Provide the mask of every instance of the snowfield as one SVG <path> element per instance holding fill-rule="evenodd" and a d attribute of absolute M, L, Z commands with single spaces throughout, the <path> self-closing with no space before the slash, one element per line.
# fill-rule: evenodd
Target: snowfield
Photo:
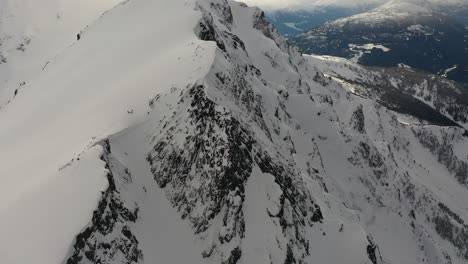
<path fill-rule="evenodd" d="M 90 264 L 190 263 L 271 264 L 313 263 L 328 264 L 466 263 L 468 259 L 468 157 L 468 95 L 451 82 L 439 77 L 417 73 L 407 69 L 370 69 L 341 58 L 325 56 L 306 56 L 288 44 L 266 20 L 263 12 L 234 1 L 220 0 L 181 1 L 131 0 L 122 2 L 79 30 L 80 37 L 67 47 L 48 49 L 43 56 L 52 56 L 44 69 L 12 74 L 0 69 L 8 81 L 28 79 L 27 84 L 0 109 L 0 254 L 4 262 L 10 264 L 43 263 Z M 25 55 L 24 60 L 40 66 L 44 59 Z M 11 55 L 1 67 L 13 67 L 18 55 Z M 387 49 L 369 44 L 361 49 Z M 3 96 L 12 90 L 0 89 Z M 10 35 L 19 33 L 12 28 Z"/>
<path fill-rule="evenodd" d="M 390 49 L 382 45 L 377 45 L 370 43 L 362 45 L 350 44 L 348 45 L 351 51 L 355 53 L 356 53 L 354 57 L 350 59 L 353 62 L 357 63 L 359 60 L 364 54 L 365 53 L 371 53 L 373 49 L 383 50 L 381 51 L 386 52 L 390 51 Z"/>
<path fill-rule="evenodd" d="M 0 187 L 0 213 L 2 217 L 0 230 L 1 244 L 0 254 L 6 263 L 61 263 L 74 237 L 89 220 L 102 191 L 106 189 L 105 168 L 98 158 L 87 163 L 83 157 L 90 155 L 90 148 L 99 140 L 141 122 L 146 117 L 149 110 L 148 102 L 155 94 L 168 91 L 173 87 L 184 87 L 206 74 L 213 59 L 214 44 L 197 40 L 192 28 L 200 18 L 200 14 L 194 11 L 194 4 L 181 1 L 162 2 L 158 1 L 131 1 L 114 8 L 82 33 L 81 39 L 51 61 L 47 68 L 18 95 L 14 101 L 0 110 L 0 152 L 2 183 Z M 79 169 L 77 173 L 66 167 L 61 170 L 68 163 Z M 153 16 L 154 10 L 158 10 L 159 16 Z M 24 249 L 30 249 L 29 254 L 24 254 Z M 155 25 L 153 28 L 140 25 Z M 37 58 L 31 58 L 34 64 Z"/>
<path fill-rule="evenodd" d="M 77 35 L 80 31 L 95 20 L 103 13 L 120 2 L 122 0 L 99 0 L 95 1 L 89 0 L 80 1 L 60 0 L 45 0 L 41 1 L 19 0 L 1 0 L 0 5 L 0 59 L 0 108 L 12 100 L 16 90 L 26 89 L 28 83 L 40 75 L 44 66 L 76 41 Z"/>

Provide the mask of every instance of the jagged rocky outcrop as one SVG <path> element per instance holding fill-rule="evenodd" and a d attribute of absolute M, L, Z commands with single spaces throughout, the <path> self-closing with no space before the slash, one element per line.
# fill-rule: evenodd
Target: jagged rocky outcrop
<path fill-rule="evenodd" d="M 289 45 L 266 20 L 263 12 L 240 3 L 223 0 L 199 0 L 194 8 L 201 13 L 201 19 L 194 27 L 194 33 L 202 40 L 214 42 L 217 47 L 212 65 L 207 75 L 185 87 L 172 87 L 169 94 L 158 94 L 150 101 L 145 133 L 149 138 L 145 155 L 149 173 L 134 176 L 113 156 L 111 143 L 103 141 L 104 159 L 108 168 L 109 187 L 103 196 L 89 226 L 77 237 L 67 263 L 144 263 L 145 256 L 139 238 L 132 230 L 143 220 L 138 208 L 140 203 L 152 203 L 150 195 L 128 195 L 134 188 L 132 177 L 150 178 L 155 185 L 143 185 L 144 193 L 152 188 L 163 191 L 170 204 L 189 227 L 200 246 L 199 254 L 205 263 L 272 263 L 276 264 L 309 263 L 338 263 L 345 260 L 349 263 L 383 264 L 388 263 L 464 263 L 468 258 L 467 230 L 468 214 L 462 207 L 463 199 L 468 197 L 466 182 L 468 151 L 457 146 L 468 145 L 465 114 L 468 110 L 467 96 L 453 83 L 407 71 L 389 71 L 365 68 L 338 58 L 303 56 L 298 49 Z M 254 233 L 264 227 L 269 228 L 268 232 Z M 403 246 L 394 241 L 408 241 Z M 410 253 L 412 260 L 402 259 Z M 261 217 L 261 224 L 253 220 Z"/>
<path fill-rule="evenodd" d="M 438 131 L 439 135 L 437 135 L 433 132 L 427 129 L 414 129 L 414 132 L 420 141 L 422 145 L 431 151 L 440 163 L 446 167 L 455 177 L 462 185 L 466 186 L 468 182 L 467 183 L 468 173 L 468 164 L 465 160 L 460 160 L 454 152 L 454 147 L 452 142 L 460 141 L 463 136 L 461 132 L 457 133 L 452 133 L 442 130 L 443 131 Z"/>
<path fill-rule="evenodd" d="M 138 213 L 139 209 L 138 204 L 127 200 L 122 192 L 125 192 L 124 186 L 132 181 L 132 177 L 129 171 L 120 164 L 112 155 L 111 147 L 108 140 L 101 141 L 104 152 L 101 158 L 105 163 L 109 185 L 107 189 L 103 193 L 97 209 L 93 212 L 92 222 L 76 238 L 71 255 L 65 264 L 90 263 L 113 264 L 118 258 L 120 263 L 130 264 L 143 262 L 143 257 L 138 240 L 132 232 L 132 225 L 138 218 Z"/>

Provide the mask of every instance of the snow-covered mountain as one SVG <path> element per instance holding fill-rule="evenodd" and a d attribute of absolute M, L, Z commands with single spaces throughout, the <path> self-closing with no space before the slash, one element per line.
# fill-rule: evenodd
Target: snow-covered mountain
<path fill-rule="evenodd" d="M 267 0 L 248 0 L 244 2 L 251 6 L 257 6 L 263 9 L 268 11 L 279 10 L 310 10 L 314 9 L 327 7 L 348 8 L 362 8 L 368 6 L 375 6 L 384 3 L 389 0 L 362 0 L 358 1 L 352 0 L 293 0 L 289 1 Z M 452 0 L 455 1 L 459 0 Z"/>
<path fill-rule="evenodd" d="M 0 255 L 5 263 L 119 264 L 124 263 L 324 263 L 388 264 L 399 263 L 465 263 L 468 259 L 468 210 L 465 203 L 468 197 L 468 94 L 453 83 L 437 76 L 420 74 L 409 69 L 369 69 L 341 58 L 304 55 L 286 42 L 266 19 L 263 12 L 234 1 L 220 0 L 181 1 L 129 0 L 112 9 L 81 32 L 79 40 L 55 57 L 22 92 L 0 110 L 0 174 L 2 178 L 0 206 Z"/>
<path fill-rule="evenodd" d="M 372 66 L 383 66 L 387 67 L 408 66 L 441 75 L 463 83 L 468 83 L 468 30 L 462 21 L 455 20 L 453 15 L 446 13 L 447 9 L 453 10 L 464 10 L 454 7 L 455 2 L 448 2 L 443 5 L 439 2 L 432 2 L 428 0 L 393 0 L 373 10 L 349 17 L 336 20 L 322 25 L 300 35 L 292 40 L 294 44 L 300 47 L 307 53 L 334 55 L 348 58 L 365 65 Z M 468 1 L 463 4 L 468 7 Z"/>
<path fill-rule="evenodd" d="M 375 5 L 368 5 L 364 6 L 352 7 L 330 6 L 316 7 L 309 9 L 290 9 L 268 10 L 266 13 L 268 19 L 282 35 L 288 38 L 294 37 L 327 22 L 367 11 L 375 7 Z"/>
<path fill-rule="evenodd" d="M 78 1 L 64 0 L 43 0 L 39 1 L 23 0 L 0 0 L 0 108 L 6 104 L 31 81 L 38 76 L 47 63 L 76 41 L 77 35 L 85 26 L 91 23 L 104 12 L 122 0 L 82 0 Z"/>

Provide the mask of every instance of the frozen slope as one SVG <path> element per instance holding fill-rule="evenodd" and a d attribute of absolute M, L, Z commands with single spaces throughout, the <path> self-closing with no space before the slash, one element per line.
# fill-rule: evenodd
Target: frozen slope
<path fill-rule="evenodd" d="M 39 77 L 29 84 L 28 89 L 0 111 L 0 173 L 2 180 L 0 202 L 1 225 L 0 229 L 1 245 L 0 254 L 5 263 L 59 263 L 65 255 L 72 238 L 87 222 L 100 194 L 105 189 L 104 166 L 99 160 L 99 153 L 89 154 L 90 148 L 98 140 L 140 122 L 147 115 L 149 99 L 156 93 L 168 91 L 175 86 L 183 87 L 205 75 L 213 59 L 213 44 L 199 41 L 193 33 L 193 27 L 201 16 L 194 11 L 193 3 L 181 1 L 164 2 L 140 0 L 122 4 L 101 18 L 82 34 L 81 40 L 54 59 Z M 64 187 L 63 177 L 70 179 L 69 186 Z M 28 254 L 24 254 L 24 249 L 32 249 Z M 149 28 L 140 25 L 155 25 Z M 159 16 L 153 15 L 157 9 Z"/>
<path fill-rule="evenodd" d="M 27 92 L 0 111 L 0 160 L 9 160 L 0 170 L 0 176 L 13 171 L 12 178 L 5 178 L 10 187 L 2 189 L 1 252 L 9 263 L 123 264 L 146 263 L 281 264 L 304 263 L 334 264 L 465 263 L 468 258 L 468 211 L 464 203 L 468 198 L 468 135 L 467 129 L 468 96 L 453 83 L 434 76 L 423 75 L 407 70 L 368 69 L 343 59 L 305 56 L 289 45 L 266 20 L 262 11 L 237 2 L 221 0 L 178 1 L 132 0 L 112 10 L 84 32 L 80 40 L 51 63 Z M 74 180 L 74 186 L 61 187 L 69 178 Z M 42 213 L 30 214 L 39 205 L 43 205 Z"/>
<path fill-rule="evenodd" d="M 13 99 L 16 91 L 27 89 L 29 83 L 41 73 L 43 67 L 62 51 L 75 42 L 80 31 L 95 20 L 103 13 L 122 1 L 120 0 L 99 0 L 95 1 L 87 0 L 82 1 L 62 0 L 45 0 L 41 1 L 21 0 L 0 0 L 0 108 Z"/>
<path fill-rule="evenodd" d="M 214 0 L 197 2 L 204 19 L 194 28 L 201 39 L 216 43 L 215 57 L 207 75 L 188 87 L 175 87 L 168 93 L 158 93 L 150 103 L 152 110 L 144 124 L 112 138 L 104 145 L 107 150 L 103 157 L 111 171 L 110 180 L 115 185 L 106 192 L 86 229 L 78 235 L 66 263 L 118 263 L 185 262 L 181 250 L 189 257 L 197 251 L 203 263 L 374 263 L 465 263 L 468 250 L 466 224 L 468 213 L 463 203 L 468 198 L 467 175 L 466 129 L 467 95 L 454 84 L 443 79 L 403 70 L 370 70 L 345 60 L 331 57 L 304 57 L 294 48 L 289 47 L 266 20 L 262 12 L 234 2 Z M 161 192 L 186 225 L 174 219 L 169 226 L 163 216 L 157 220 L 157 214 L 174 215 L 174 211 L 168 210 Z M 180 230 L 173 237 L 184 237 L 175 245 L 158 231 L 162 226 L 167 230 Z M 148 141 L 134 144 L 141 137 Z M 148 164 L 142 165 L 143 154 Z M 132 154 L 135 145 L 139 154 Z M 117 162 L 112 157 L 124 157 Z M 149 203 L 158 207 L 150 210 Z"/>
<path fill-rule="evenodd" d="M 172 207 L 162 190 L 158 188 L 156 183 L 152 177 L 149 164 L 146 160 L 146 154 L 149 150 L 150 142 L 149 132 L 151 128 L 150 124 L 146 124 L 127 129 L 122 132 L 112 136 L 109 141 L 111 148 L 112 154 L 118 162 L 125 166 L 132 180 L 130 187 L 126 191 L 131 194 L 138 203 L 140 221 L 135 224 L 135 233 L 142 245 L 142 254 L 146 263 L 165 263 L 169 264 L 190 263 L 204 263 L 200 254 L 200 249 L 196 247 L 195 237 L 189 225 L 181 220 L 176 209 Z"/>

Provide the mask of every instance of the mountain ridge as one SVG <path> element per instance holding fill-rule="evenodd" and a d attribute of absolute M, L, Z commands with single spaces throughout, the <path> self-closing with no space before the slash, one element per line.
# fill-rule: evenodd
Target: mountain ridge
<path fill-rule="evenodd" d="M 71 244 L 69 252 L 55 251 L 67 264 L 90 263 L 149 263 L 160 261 L 167 263 L 336 263 L 399 263 L 410 260 L 414 263 L 464 263 L 468 257 L 468 212 L 462 203 L 468 198 L 467 163 L 468 96 L 455 84 L 440 77 L 421 74 L 408 69 L 372 69 L 335 57 L 305 56 L 287 43 L 267 20 L 263 12 L 240 3 L 225 0 L 173 1 L 169 6 L 150 0 L 132 0 L 112 11 L 88 29 L 73 48 L 47 68 L 47 81 L 54 80 L 80 65 L 92 58 L 97 65 L 82 75 L 95 78 L 88 81 L 77 77 L 64 85 L 50 88 L 52 92 L 63 89 L 74 91 L 86 101 L 96 97 L 99 104 L 88 111 L 82 105 L 76 109 L 76 120 L 82 118 L 79 138 L 64 127 L 52 136 L 74 143 L 85 153 L 93 152 L 93 166 L 82 161 L 84 154 L 77 156 L 71 151 L 61 155 L 74 159 L 59 171 L 66 174 L 77 168 L 92 167 L 109 182 L 104 188 L 88 222 L 75 238 L 66 237 Z M 175 35 L 164 31 L 164 24 L 135 31 L 135 26 L 154 21 L 154 10 L 164 10 L 167 16 L 184 11 L 188 18 Z M 47 104 L 51 100 L 33 96 L 27 90 L 22 97 L 0 110 L 0 121 L 13 116 L 29 96 Z M 12 253 L 18 244 L 5 242 L 2 253 L 13 263 L 22 263 Z M 14 131 L 4 124 L 0 134 L 13 141 Z M 67 119 L 57 119 L 62 127 L 75 122 L 66 114 Z M 118 68 L 113 59 L 116 50 L 122 57 Z M 16 176 L 24 177 L 20 167 L 13 167 Z M 30 240 L 35 242 L 42 233 L 31 233 Z M 154 52 L 156 46 L 165 51 L 165 56 Z M 46 259 L 40 255 L 27 255 L 39 261 Z M 114 40 L 114 50 L 108 47 L 109 40 Z M 90 124 L 84 117 L 98 118 Z M 129 79 L 129 72 L 142 74 Z M 16 226 L 9 223 L 0 232 Z M 108 30 L 119 24 L 119 32 Z M 169 43 L 158 44 L 162 36 Z M 102 65 L 113 71 L 105 74 Z M 169 46 L 174 48 L 174 54 L 168 54 Z M 37 147 L 37 141 L 25 142 Z"/>
<path fill-rule="evenodd" d="M 293 65 L 308 65 L 297 51 L 287 45 L 259 12 L 239 4 L 215 1 L 200 7 L 206 16 L 198 28 L 201 39 L 217 42 L 218 53 L 211 71 L 202 83 L 194 84 L 187 91 L 175 89 L 171 97 L 182 94 L 171 116 L 157 118 L 161 131 L 152 131 L 151 141 L 153 146 L 147 157 L 155 180 L 165 191 L 170 202 L 190 224 L 206 249 L 201 252 L 205 261 L 216 263 L 251 263 L 254 256 L 256 263 L 268 262 L 281 263 L 308 262 L 315 258 L 322 263 L 335 263 L 341 258 L 349 258 L 358 263 L 365 260 L 369 263 L 392 263 L 378 241 L 360 227 L 356 230 L 352 223 L 346 223 L 343 237 L 350 236 L 360 241 L 359 246 L 350 253 L 333 258 L 329 255 L 320 254 L 318 248 L 329 243 L 340 245 L 332 235 L 330 242 L 317 240 L 311 238 L 338 230 L 340 225 L 329 212 L 315 202 L 317 193 L 309 193 L 306 182 L 291 165 L 300 166 L 300 161 L 289 156 L 306 150 L 295 142 L 301 138 L 295 130 L 306 124 L 310 125 L 316 122 L 301 122 L 293 120 L 305 110 L 294 110 L 292 98 L 297 97 L 295 101 L 310 93 L 313 99 L 334 108 L 333 98 L 324 87 L 323 94 L 311 92 L 321 86 L 336 87 L 337 94 L 341 94 L 347 80 L 335 72 L 331 80 L 321 72 L 328 68 L 320 68 L 319 72 L 289 68 Z M 249 222 L 249 211 L 243 208 L 248 206 L 251 180 L 263 178 L 259 172 L 274 178 L 274 183 L 261 182 L 272 187 L 267 188 L 267 213 L 262 218 L 271 224 Z M 368 143 L 361 142 L 355 150 L 356 158 L 350 158 L 348 162 L 356 166 L 370 166 L 369 176 L 384 177 L 388 172 L 380 152 Z M 320 174 L 326 171 L 324 162 L 329 163 L 330 159 L 321 158 L 323 145 L 318 143 L 313 144 L 311 157 L 315 165 L 309 164 L 309 173 L 315 176 L 320 187 L 314 187 L 314 191 L 332 188 Z M 262 57 L 246 56 L 259 52 L 252 44 L 247 22 L 250 15 L 254 26 L 265 37 L 264 41 L 272 43 L 276 46 Z M 285 76 L 289 87 L 284 91 L 279 85 L 276 110 L 258 96 L 265 97 L 275 85 L 267 80 L 278 82 L 283 79 L 284 70 L 299 71 L 297 77 L 290 73 Z M 254 242 L 249 239 L 248 229 L 272 226 L 282 227 L 282 231 L 273 231 L 273 239 Z M 349 120 L 357 132 L 367 134 L 365 109 L 358 107 Z M 415 125 L 413 132 L 423 142 L 432 137 L 432 129 L 438 130 L 437 126 L 423 124 L 419 130 Z M 351 66 L 351 71 L 362 71 L 361 85 L 374 82 L 382 74 Z M 151 103 L 155 108 L 155 113 L 162 112 L 159 107 L 171 107 L 165 97 L 157 96 Z M 437 212 L 436 225 L 446 224 L 446 218 L 449 211 Z M 446 166 L 460 169 L 459 180 L 464 183 L 464 162 Z M 271 257 L 251 253 L 251 249 L 261 246 Z M 274 119 L 282 120 L 291 128 L 284 131 L 275 125 Z M 381 97 L 373 84 L 367 91 L 370 98 Z M 441 253 L 431 261 L 438 262 L 452 257 Z M 463 141 L 463 129 L 455 128 L 458 138 Z M 322 58 L 311 59 L 311 65 L 321 65 Z M 182 145 L 176 139 L 182 131 L 185 139 Z M 273 50 L 278 50 L 292 56 L 287 60 L 281 53 L 275 54 Z M 327 137 L 319 133 L 317 141 L 327 141 Z M 325 120 L 333 121 L 333 112 L 329 112 Z M 441 86 L 456 87 L 441 80 Z M 245 247 L 240 245 L 247 243 L 260 243 Z M 256 89 L 263 90 L 265 85 L 271 87 L 259 93 Z M 396 93 L 397 98 L 405 98 L 403 94 Z M 382 97 L 382 102 L 389 103 L 389 99 Z M 309 213 L 299 211 L 310 207 Z M 444 127 L 454 123 L 440 123 Z M 394 89 L 405 89 L 395 84 Z M 310 79 L 306 83 L 300 79 Z M 424 145 L 434 145 L 428 141 Z M 271 67 L 273 72 L 265 71 Z M 432 99 L 425 98 L 429 104 Z"/>

